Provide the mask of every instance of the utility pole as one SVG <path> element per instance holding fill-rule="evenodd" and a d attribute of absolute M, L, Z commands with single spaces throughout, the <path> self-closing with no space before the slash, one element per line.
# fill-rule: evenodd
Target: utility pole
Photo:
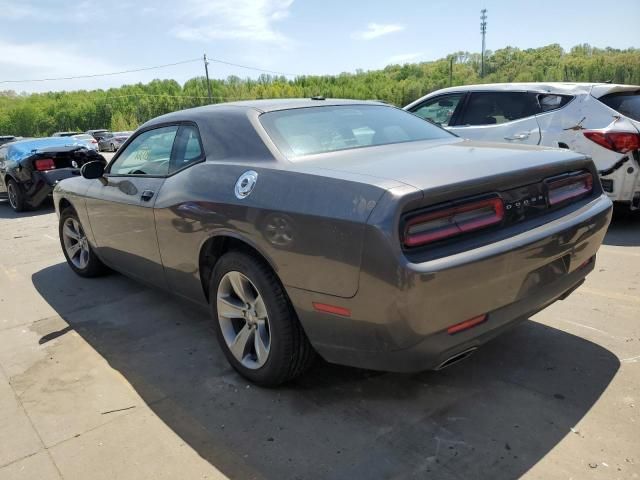
<path fill-rule="evenodd" d="M 451 88 L 452 84 L 452 73 L 453 69 L 454 57 L 452 54 L 450 58 L 449 73 L 449 85 Z"/>
<path fill-rule="evenodd" d="M 485 76 L 484 75 L 484 68 L 485 46 L 485 39 L 487 27 L 487 17 L 486 12 L 487 14 L 487 9 L 482 9 L 480 18 L 482 19 L 480 24 L 481 28 L 482 41 L 481 62 L 481 77 Z"/>
<path fill-rule="evenodd" d="M 212 95 L 210 82 L 209 77 L 208 66 L 209 62 L 207 61 L 206 52 L 203 57 L 205 69 L 207 86 L 209 103 L 211 104 L 212 102 Z"/>

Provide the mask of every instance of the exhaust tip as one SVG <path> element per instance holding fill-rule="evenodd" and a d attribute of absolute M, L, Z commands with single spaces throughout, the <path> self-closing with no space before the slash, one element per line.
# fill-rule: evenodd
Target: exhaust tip
<path fill-rule="evenodd" d="M 468 349 L 458 353 L 450 357 L 437 366 L 434 370 L 438 371 L 448 367 L 463 360 L 468 357 L 476 351 L 478 347 L 472 347 Z"/>

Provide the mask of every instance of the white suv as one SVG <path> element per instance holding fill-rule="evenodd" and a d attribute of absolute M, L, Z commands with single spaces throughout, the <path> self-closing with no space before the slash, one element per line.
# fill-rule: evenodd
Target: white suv
<path fill-rule="evenodd" d="M 598 168 L 604 189 L 613 201 L 626 203 L 634 210 L 640 208 L 640 86 L 582 83 L 511 83 L 461 86 L 438 90 L 404 107 L 408 111 L 437 124 L 462 137 L 475 140 L 540 145 L 570 149 L 590 156 Z"/>

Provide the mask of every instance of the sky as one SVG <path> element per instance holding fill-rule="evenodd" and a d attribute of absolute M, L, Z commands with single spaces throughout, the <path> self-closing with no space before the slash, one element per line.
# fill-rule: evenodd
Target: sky
<path fill-rule="evenodd" d="M 503 0 L 186 0 L 92 0 L 72 1 L 50 0 L 0 0 L 2 27 L 0 31 L 0 89 L 31 92 L 106 88 L 160 78 L 172 78 L 182 83 L 190 78 L 205 74 L 202 60 L 154 70 L 102 77 L 40 82 L 10 82 L 6 81 L 102 74 L 198 59 L 205 53 L 213 59 L 290 74 L 334 74 L 382 68 L 389 64 L 435 60 L 455 51 L 479 52 L 481 47 L 479 17 L 481 7 L 488 10 L 487 49 L 494 50 L 506 47 L 533 48 L 556 43 L 567 49 L 577 44 L 588 43 L 594 46 L 619 48 L 640 47 L 640 0 L 618 0 L 609 4 L 594 0 L 539 0 L 535 1 Z M 210 77 L 223 78 L 232 75 L 256 77 L 260 72 L 211 61 Z"/>

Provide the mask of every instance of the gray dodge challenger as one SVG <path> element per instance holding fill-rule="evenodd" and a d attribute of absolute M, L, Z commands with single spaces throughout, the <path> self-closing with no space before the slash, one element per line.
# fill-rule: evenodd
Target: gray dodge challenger
<path fill-rule="evenodd" d="M 611 218 L 612 204 L 603 192 L 591 159 L 567 150 L 468 142 L 407 112 L 382 103 L 316 98 L 240 102 L 202 107 L 168 114 L 145 123 L 129 138 L 107 166 L 95 161 L 82 166 L 82 176 L 60 182 L 54 192 L 62 248 L 71 270 L 88 278 L 112 269 L 210 308 L 219 343 L 232 367 L 256 384 L 274 386 L 302 374 L 317 354 L 330 362 L 365 368 L 401 372 L 443 368 L 465 358 L 485 342 L 557 300 L 570 294 L 594 268 L 595 257 Z"/>

